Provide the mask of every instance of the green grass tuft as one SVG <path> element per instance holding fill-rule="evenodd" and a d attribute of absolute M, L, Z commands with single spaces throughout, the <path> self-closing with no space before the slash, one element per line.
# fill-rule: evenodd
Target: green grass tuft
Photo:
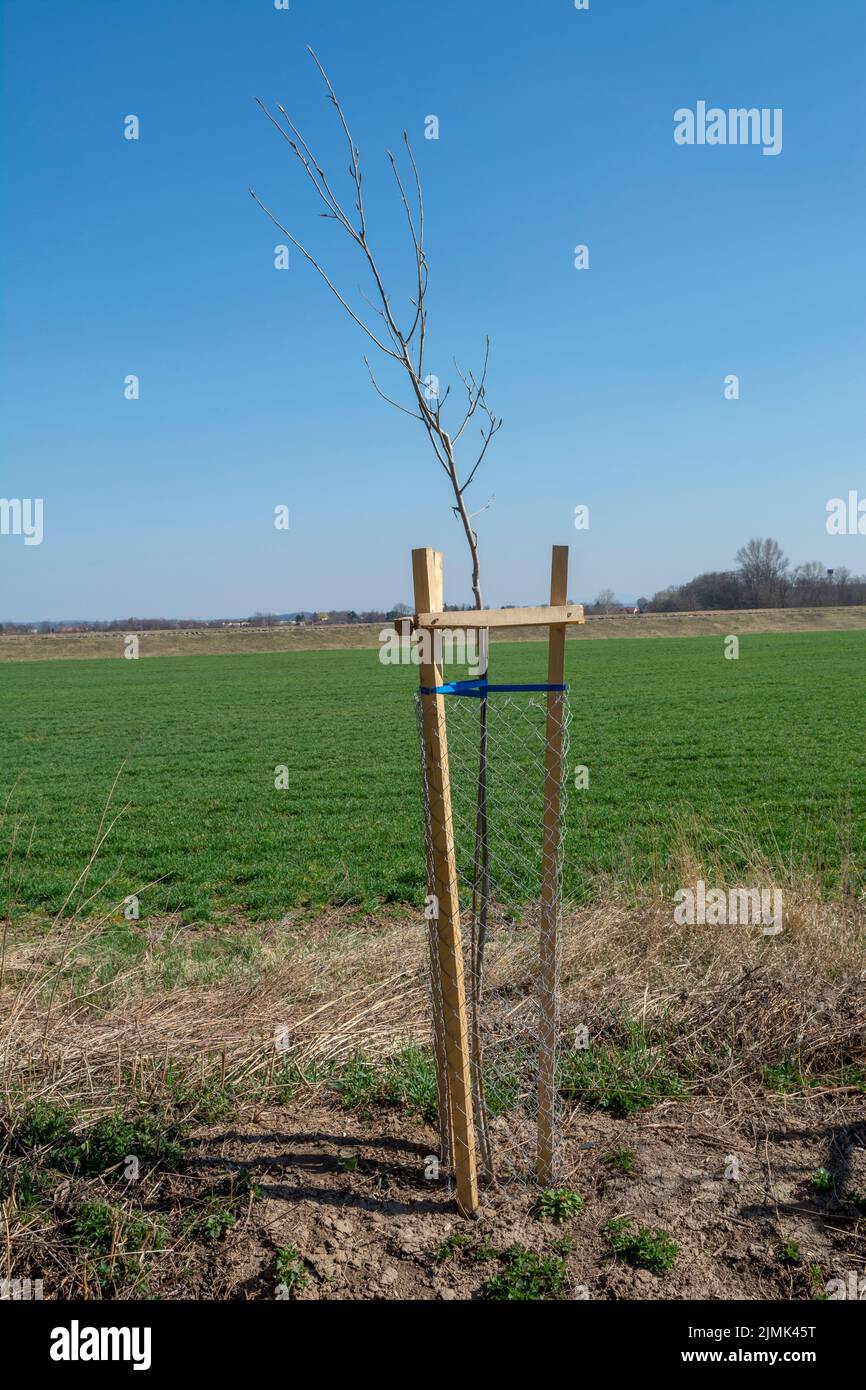
<path fill-rule="evenodd" d="M 634 1232 L 632 1218 L 622 1217 L 610 1220 L 605 1227 L 611 1252 L 636 1268 L 645 1269 L 655 1274 L 667 1274 L 672 1269 L 680 1249 L 664 1229 L 643 1227 Z"/>
<path fill-rule="evenodd" d="M 605 1159 L 614 1170 L 624 1175 L 628 1176 L 634 1173 L 636 1165 L 636 1156 L 634 1152 L 625 1146 L 617 1146 L 605 1155 Z"/>
<path fill-rule="evenodd" d="M 568 1279 L 565 1263 L 559 1256 L 541 1256 L 515 1243 L 501 1253 L 500 1260 L 503 1267 L 501 1272 L 488 1279 L 481 1288 L 481 1297 L 488 1300 L 529 1301 L 558 1300 L 565 1297 Z"/>
<path fill-rule="evenodd" d="M 566 1100 L 626 1115 L 648 1108 L 662 1099 L 681 1099 L 687 1094 L 685 1084 L 666 1060 L 664 1046 L 650 1044 L 639 1024 L 632 1020 L 625 1020 L 624 1039 L 596 1043 L 588 1048 L 564 1051 L 559 1060 L 559 1091 Z"/>
<path fill-rule="evenodd" d="M 548 1219 L 559 1225 L 577 1215 L 583 1207 L 584 1199 L 578 1192 L 568 1189 L 546 1189 L 539 1195 L 533 1206 L 533 1213 L 541 1218 Z"/>

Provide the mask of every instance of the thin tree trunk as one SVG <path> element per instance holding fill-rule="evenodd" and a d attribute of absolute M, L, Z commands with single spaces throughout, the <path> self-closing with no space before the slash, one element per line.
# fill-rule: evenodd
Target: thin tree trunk
<path fill-rule="evenodd" d="M 473 870 L 470 942 L 471 976 L 470 1007 L 470 1041 L 473 1096 L 482 1165 L 489 1179 L 494 1177 L 483 1072 L 483 1046 L 481 1032 L 481 1012 L 490 892 L 488 823 L 488 721 L 487 698 L 479 700 L 479 761 Z M 472 560 L 472 587 L 476 610 L 483 609 L 477 542 L 458 482 L 452 457 L 451 474 L 457 500 L 456 510 L 464 528 Z M 481 674 L 486 680 L 489 665 L 487 639 L 479 633 L 479 641 L 485 642 Z M 450 448 L 450 440 L 446 437 L 446 447 Z"/>
<path fill-rule="evenodd" d="M 487 699 L 481 698 L 479 715 L 479 766 L 473 875 L 471 938 L 472 942 L 471 1051 L 472 1077 L 482 1163 L 488 1177 L 494 1178 L 483 1073 L 483 1050 L 481 1032 L 481 1008 L 489 902 L 488 790 L 488 752 Z M 487 676 L 487 661 L 482 675 Z"/>

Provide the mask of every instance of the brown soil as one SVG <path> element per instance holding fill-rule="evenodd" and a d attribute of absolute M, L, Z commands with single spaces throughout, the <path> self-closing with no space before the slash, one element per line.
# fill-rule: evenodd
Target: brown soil
<path fill-rule="evenodd" d="M 274 1260 L 277 1249 L 294 1245 L 303 1256 L 307 1277 L 302 1299 L 470 1299 L 480 1297 L 483 1282 L 501 1268 L 496 1259 L 478 1261 L 472 1247 L 521 1245 L 545 1255 L 553 1252 L 553 1242 L 569 1236 L 575 1249 L 566 1255 L 569 1297 L 600 1299 L 808 1299 L 822 1293 L 831 1278 L 863 1277 L 866 1260 L 866 1219 L 852 1203 L 815 1193 L 809 1175 L 823 1166 L 837 1177 L 838 1190 L 866 1190 L 866 1112 L 863 1098 L 834 1093 L 807 1100 L 762 1096 L 733 1123 L 725 1108 L 702 1099 L 666 1105 L 624 1120 L 601 1112 L 576 1112 L 566 1125 L 562 1150 L 562 1183 L 584 1195 L 583 1211 L 560 1226 L 532 1215 L 533 1189 L 513 1183 L 485 1194 L 480 1221 L 461 1219 L 444 1185 L 424 1179 L 425 1160 L 436 1148 L 435 1132 L 393 1111 L 365 1120 L 320 1103 L 260 1113 L 254 1122 L 200 1132 L 189 1173 L 172 1180 L 172 1196 L 182 1202 L 241 1167 L 249 1168 L 265 1193 L 221 1242 L 209 1244 L 178 1278 L 174 1268 L 163 1287 L 154 1269 L 154 1286 L 165 1298 L 272 1299 L 278 1296 Z M 681 1249 L 667 1276 L 633 1268 L 611 1257 L 604 1230 L 607 1220 L 629 1214 L 636 1226 L 662 1227 Z M 636 1154 L 633 1175 L 617 1174 L 606 1155 L 624 1145 Z M 435 1258 L 438 1247 L 457 1232 L 469 1242 L 446 1259 Z M 800 1262 L 784 1263 L 779 1251 L 794 1241 Z M 732 1155 L 740 1162 L 740 1181 L 724 1177 Z M 347 1157 L 358 1160 L 355 1172 L 341 1171 Z"/>

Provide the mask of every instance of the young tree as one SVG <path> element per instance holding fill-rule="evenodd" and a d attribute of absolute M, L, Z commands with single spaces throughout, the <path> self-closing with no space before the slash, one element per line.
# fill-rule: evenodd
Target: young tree
<path fill-rule="evenodd" d="M 466 496 L 501 422 L 487 402 L 487 376 L 491 341 L 487 336 L 480 370 L 476 373 L 453 364 L 465 392 L 463 405 L 450 428 L 442 411 L 451 394 L 450 384 L 441 395 L 426 367 L 429 269 L 425 244 L 425 212 L 419 173 L 406 130 L 402 137 L 410 176 L 405 182 L 392 151 L 386 151 L 407 232 L 413 269 L 412 284 L 404 296 L 409 306 L 404 319 L 385 283 L 380 262 L 369 240 L 360 151 L 354 141 L 343 108 L 318 57 L 310 47 L 309 52 L 321 76 L 348 150 L 351 211 L 347 211 L 329 176 L 281 104 L 272 112 L 259 98 L 256 102 L 288 145 L 322 204 L 321 216 L 336 223 L 356 247 L 368 277 L 372 300 L 365 296 L 365 306 L 353 307 L 311 250 L 300 242 L 251 188 L 251 196 L 290 243 L 302 254 L 381 358 L 394 365 L 407 390 L 408 406 L 383 391 L 366 354 L 364 359 L 374 390 L 391 406 L 419 421 L 437 462 L 447 476 L 454 513 L 460 522 L 470 555 L 472 592 L 476 610 L 483 607 L 477 533 Z M 472 1027 L 473 1075 L 482 1157 L 489 1169 L 490 1163 L 483 1096 L 479 1019 L 490 890 L 488 840 L 487 781 L 488 744 L 486 699 L 479 699 L 479 763 L 470 948 L 471 954 L 470 1002 Z M 486 676 L 486 652 L 480 671 Z M 474 446 L 467 447 L 477 426 Z"/>

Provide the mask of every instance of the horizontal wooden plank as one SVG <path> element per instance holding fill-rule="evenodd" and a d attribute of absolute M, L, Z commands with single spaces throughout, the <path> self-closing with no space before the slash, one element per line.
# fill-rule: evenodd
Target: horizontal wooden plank
<path fill-rule="evenodd" d="M 466 610 L 417 614 L 414 620 L 414 627 L 436 629 L 472 629 L 506 627 L 525 627 L 543 625 L 585 623 L 583 604 L 490 610 Z"/>

